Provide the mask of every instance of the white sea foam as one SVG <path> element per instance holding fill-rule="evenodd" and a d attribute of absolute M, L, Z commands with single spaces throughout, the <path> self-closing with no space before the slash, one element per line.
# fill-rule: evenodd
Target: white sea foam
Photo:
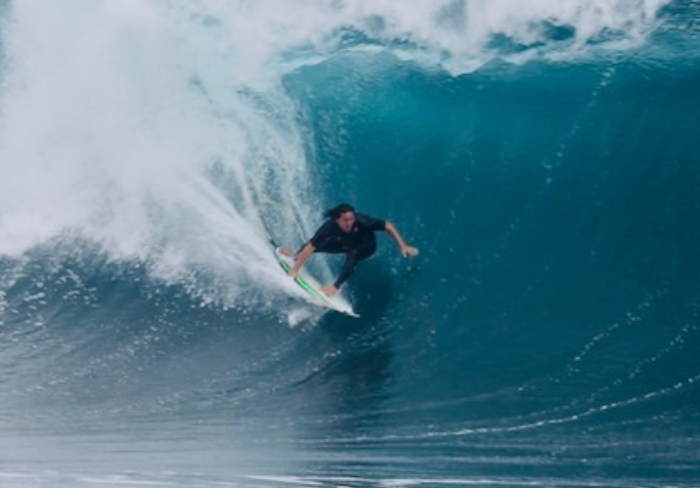
<path fill-rule="evenodd" d="M 323 204 L 314 189 L 305 148 L 306 127 L 295 104 L 279 85 L 282 75 L 304 63 L 316 63 L 346 49 L 365 45 L 397 54 L 400 58 L 436 65 L 455 73 L 468 72 L 497 57 L 517 59 L 493 46 L 498 35 L 528 49 L 535 56 L 576 56 L 612 32 L 616 45 L 640 42 L 654 25 L 658 11 L 669 0 L 521 0 L 424 1 L 354 0 L 161 1 L 133 0 L 111 1 L 55 0 L 36 5 L 32 2 L 15 2 L 4 20 L 2 44 L 4 49 L 3 84 L 0 94 L 0 255 L 17 257 L 40 244 L 70 234 L 97 243 L 112 258 L 147 262 L 153 274 L 169 280 L 204 271 L 228 281 L 227 293 L 234 296 L 253 276 L 270 290 L 282 279 L 259 231 L 254 191 L 281 238 L 298 237 L 300 232 L 287 213 L 290 207 L 297 210 L 306 232 L 316 221 Z M 554 40 L 547 29 L 564 26 L 571 30 L 566 42 Z"/>

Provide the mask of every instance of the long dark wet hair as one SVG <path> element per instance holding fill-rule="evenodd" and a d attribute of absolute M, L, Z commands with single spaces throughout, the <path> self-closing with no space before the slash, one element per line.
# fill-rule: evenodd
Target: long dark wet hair
<path fill-rule="evenodd" d="M 328 210 L 324 213 L 324 218 L 331 219 L 335 220 L 339 218 L 342 214 L 349 211 L 354 213 L 356 212 L 354 207 L 347 203 L 341 203 L 335 207 Z"/>

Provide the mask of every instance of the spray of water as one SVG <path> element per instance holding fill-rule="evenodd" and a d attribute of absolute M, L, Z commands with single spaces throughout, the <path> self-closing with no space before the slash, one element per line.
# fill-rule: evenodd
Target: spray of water
<path fill-rule="evenodd" d="M 303 64 L 316 63 L 345 51 L 387 51 L 399 58 L 439 67 L 455 74 L 468 73 L 495 59 L 518 63 L 531 58 L 570 59 L 595 49 L 623 49 L 642 41 L 654 25 L 659 11 L 669 0 L 525 0 L 515 3 L 504 0 L 429 0 L 404 3 L 386 0 L 221 1 L 217 0 L 127 0 L 119 1 L 53 0 L 38 7 L 30 2 L 14 2 L 5 14 L 2 32 L 3 62 L 0 95 L 0 255 L 15 259 L 38 246 L 66 240 L 96 244 L 109 259 L 146 262 L 153 276 L 174 281 L 203 270 L 226 284 L 226 296 L 237 296 L 254 280 L 258 289 L 277 290 L 282 280 L 267 248 L 258 222 L 262 213 L 284 240 L 297 240 L 317 220 L 324 203 L 313 181 L 306 129 L 300 109 L 279 83 L 285 74 Z"/>

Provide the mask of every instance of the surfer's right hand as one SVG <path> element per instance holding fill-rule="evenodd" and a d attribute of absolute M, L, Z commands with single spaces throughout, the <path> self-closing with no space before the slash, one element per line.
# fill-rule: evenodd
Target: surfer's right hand
<path fill-rule="evenodd" d="M 297 278 L 299 275 L 299 270 L 293 268 L 289 270 L 288 275 L 289 277 L 293 278 Z"/>
<path fill-rule="evenodd" d="M 419 252 L 417 248 L 405 245 L 401 247 L 401 252 L 403 257 L 412 257 L 416 256 L 420 253 Z"/>

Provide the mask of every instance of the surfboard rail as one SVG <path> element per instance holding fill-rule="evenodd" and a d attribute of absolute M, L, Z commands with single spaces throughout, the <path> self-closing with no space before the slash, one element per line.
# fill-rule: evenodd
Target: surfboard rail
<path fill-rule="evenodd" d="M 295 279 L 295 283 L 302 288 L 313 302 L 330 309 L 352 317 L 359 318 L 358 314 L 354 312 L 350 303 L 339 293 L 331 297 L 324 294 L 320 289 L 319 283 L 308 273 L 303 268 Z M 274 251 L 277 259 L 282 269 L 286 273 L 293 267 L 293 258 L 282 253 L 277 246 Z"/>

